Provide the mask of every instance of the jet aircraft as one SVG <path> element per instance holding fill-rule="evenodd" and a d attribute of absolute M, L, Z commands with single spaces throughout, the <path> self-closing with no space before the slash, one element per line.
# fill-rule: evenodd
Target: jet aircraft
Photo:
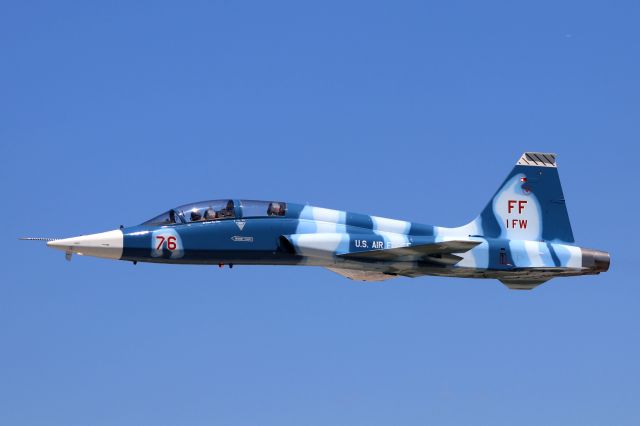
<path fill-rule="evenodd" d="M 607 252 L 583 248 L 574 244 L 574 238 L 558 173 L 555 154 L 525 152 L 479 216 L 464 226 L 449 228 L 286 202 L 227 199 L 198 202 L 173 208 L 139 225 L 105 232 L 62 239 L 27 238 L 46 240 L 48 246 L 65 252 L 68 260 L 74 254 L 129 261 L 179 264 L 250 265 L 297 265 L 320 266 L 354 280 L 381 281 L 397 277 L 442 276 L 497 279 L 511 289 L 532 289 L 552 278 L 596 274 L 609 270 L 610 257 Z"/>

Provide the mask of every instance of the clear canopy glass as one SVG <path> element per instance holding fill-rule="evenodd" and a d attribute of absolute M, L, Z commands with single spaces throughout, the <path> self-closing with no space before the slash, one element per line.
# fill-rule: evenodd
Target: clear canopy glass
<path fill-rule="evenodd" d="M 181 206 L 174 209 L 181 218 L 187 223 L 191 222 L 208 221 L 222 219 L 235 218 L 235 206 L 233 200 L 210 200 Z"/>
<path fill-rule="evenodd" d="M 212 200 L 188 204 L 174 208 L 143 223 L 143 225 L 157 226 L 188 223 L 236 218 L 237 207 L 242 217 L 264 217 L 285 216 L 287 205 L 283 202 L 247 200 L 241 200 L 238 207 L 233 200 L 225 199 L 221 200 Z"/>
<path fill-rule="evenodd" d="M 235 217 L 235 206 L 233 200 L 209 200 L 180 206 L 166 212 L 143 223 L 143 225 L 153 225 L 157 226 L 215 220 L 226 219 Z"/>
<path fill-rule="evenodd" d="M 282 202 L 269 201 L 247 200 L 241 200 L 240 203 L 243 217 L 252 217 L 275 216 L 284 216 L 286 212 L 286 203 Z"/>
<path fill-rule="evenodd" d="M 163 213 L 143 223 L 142 225 L 153 225 L 157 226 L 168 225 L 179 223 L 182 223 L 182 221 L 176 214 L 174 210 L 170 210 Z"/>

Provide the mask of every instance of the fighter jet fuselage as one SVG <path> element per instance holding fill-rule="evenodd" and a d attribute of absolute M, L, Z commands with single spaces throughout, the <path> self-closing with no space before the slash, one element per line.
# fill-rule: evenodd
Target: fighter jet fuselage
<path fill-rule="evenodd" d="M 554 277 L 596 274 L 609 270 L 609 256 L 606 252 L 582 248 L 575 245 L 557 170 L 554 154 L 525 153 L 479 216 L 465 226 L 449 228 L 286 202 L 225 199 L 199 202 L 177 207 L 139 225 L 101 233 L 48 241 L 48 246 L 64 251 L 68 258 L 76 254 L 131 261 L 179 264 L 246 265 L 303 265 L 324 267 L 352 279 L 364 281 L 380 281 L 401 276 L 414 277 L 426 275 L 477 278 L 496 278 L 512 289 L 531 289 Z"/>

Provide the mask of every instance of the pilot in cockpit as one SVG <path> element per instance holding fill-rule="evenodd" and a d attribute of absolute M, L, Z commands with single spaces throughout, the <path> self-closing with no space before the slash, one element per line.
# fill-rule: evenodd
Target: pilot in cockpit
<path fill-rule="evenodd" d="M 216 214 L 215 210 L 211 207 L 209 207 L 205 212 L 204 216 L 204 220 L 212 220 L 216 219 Z"/>
<path fill-rule="evenodd" d="M 282 204 L 278 202 L 271 202 L 268 207 L 267 211 L 267 215 L 270 216 L 284 216 L 285 213 Z"/>
<path fill-rule="evenodd" d="M 194 208 L 191 212 L 190 217 L 192 222 L 199 221 L 203 220 L 202 219 L 202 216 L 198 210 Z"/>
<path fill-rule="evenodd" d="M 224 218 L 233 217 L 234 217 L 234 204 L 232 200 L 228 200 L 226 207 L 218 211 L 218 217 Z"/>

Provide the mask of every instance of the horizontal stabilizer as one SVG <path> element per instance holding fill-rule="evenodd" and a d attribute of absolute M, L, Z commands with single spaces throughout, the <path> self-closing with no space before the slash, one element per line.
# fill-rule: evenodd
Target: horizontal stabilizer
<path fill-rule="evenodd" d="M 338 257 L 351 260 L 390 261 L 419 260 L 424 260 L 449 265 L 454 264 L 463 259 L 453 253 L 463 253 L 470 250 L 482 242 L 479 241 L 455 240 L 435 243 L 415 245 L 411 246 L 385 249 L 346 253 L 338 256 Z"/>

